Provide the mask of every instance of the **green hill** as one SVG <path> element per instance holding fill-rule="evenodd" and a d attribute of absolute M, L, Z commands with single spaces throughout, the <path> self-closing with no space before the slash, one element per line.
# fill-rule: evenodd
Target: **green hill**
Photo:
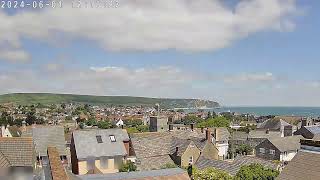
<path fill-rule="evenodd" d="M 98 105 L 104 104 L 107 105 L 134 105 L 153 106 L 158 102 L 162 107 L 171 108 L 190 108 L 203 107 L 205 106 L 209 108 L 218 107 L 219 103 L 213 101 L 193 99 L 177 99 L 155 98 L 138 97 L 124 96 L 97 96 L 83 95 L 61 94 L 37 93 L 16 93 L 12 94 L 8 94 L 0 95 L 0 103 L 13 103 L 21 105 L 27 105 L 40 103 L 46 105 L 50 104 L 71 103 L 76 103 Z"/>

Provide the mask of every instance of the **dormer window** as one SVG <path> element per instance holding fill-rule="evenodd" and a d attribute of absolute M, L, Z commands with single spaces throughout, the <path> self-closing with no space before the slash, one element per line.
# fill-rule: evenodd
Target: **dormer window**
<path fill-rule="evenodd" d="M 99 135 L 100 136 L 96 136 L 97 142 L 99 143 L 103 143 L 101 136 Z"/>
<path fill-rule="evenodd" d="M 116 142 L 116 139 L 114 135 L 110 135 L 109 137 L 110 137 L 111 142 Z"/>

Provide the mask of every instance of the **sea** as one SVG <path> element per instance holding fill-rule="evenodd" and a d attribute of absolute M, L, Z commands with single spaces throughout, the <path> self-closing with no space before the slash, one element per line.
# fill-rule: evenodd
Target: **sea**
<path fill-rule="evenodd" d="M 250 114 L 258 116 L 275 115 L 295 116 L 314 117 L 320 117 L 320 107 L 238 107 L 232 106 L 234 107 L 224 107 L 209 109 L 202 109 L 205 111 L 215 111 L 216 113 L 221 112 L 235 112 L 243 114 Z M 197 111 L 198 110 L 192 109 L 188 109 L 187 112 Z"/>

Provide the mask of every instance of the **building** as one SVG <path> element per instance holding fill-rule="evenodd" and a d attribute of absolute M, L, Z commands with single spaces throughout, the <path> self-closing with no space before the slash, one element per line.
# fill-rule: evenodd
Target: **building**
<path fill-rule="evenodd" d="M 320 142 L 318 138 L 316 139 L 309 139 L 301 140 L 301 149 L 292 160 L 288 164 L 283 170 L 277 178 L 277 179 L 282 180 L 287 180 L 316 179 L 320 179 L 320 173 L 319 169 L 320 165 Z"/>
<path fill-rule="evenodd" d="M 280 131 L 281 133 L 281 137 L 290 136 L 292 136 L 293 132 L 293 126 L 285 121 L 281 119 L 280 120 L 276 119 L 268 119 L 262 123 L 257 125 L 257 129 L 263 130 L 274 131 Z"/>
<path fill-rule="evenodd" d="M 313 139 L 316 135 L 320 135 L 320 126 L 304 126 L 302 127 L 293 134 L 298 135 L 302 135 L 304 138 L 309 139 Z"/>
<path fill-rule="evenodd" d="M 304 137 L 300 136 L 287 136 L 289 137 L 284 137 L 272 138 L 264 140 L 264 141 L 255 147 L 256 155 L 257 157 L 269 160 L 289 161 L 293 160 L 292 159 L 300 149 L 300 140 Z"/>
<path fill-rule="evenodd" d="M 22 133 L 18 127 L 16 126 L 12 126 L 8 125 L 6 126 L 2 125 L 1 128 L 0 138 L 1 137 L 20 137 Z"/>
<path fill-rule="evenodd" d="M 31 134 L 35 146 L 35 150 L 38 162 L 39 165 L 42 166 L 42 163 L 47 163 L 48 159 L 47 152 L 48 147 L 55 147 L 58 149 L 60 156 L 61 160 L 63 160 L 65 165 L 69 164 L 68 163 L 67 156 L 67 151 L 66 142 L 64 134 L 64 127 L 60 126 L 43 126 L 39 127 L 33 127 L 31 130 Z M 42 162 L 45 161 L 47 162 Z"/>
<path fill-rule="evenodd" d="M 217 147 L 219 154 L 218 152 L 219 159 L 221 159 L 223 160 L 227 158 L 229 145 L 229 140 L 230 134 L 227 128 L 212 128 L 211 130 L 210 128 L 209 134 L 211 131 L 213 136 L 212 140 L 213 144 Z"/>
<path fill-rule="evenodd" d="M 33 171 L 36 167 L 35 156 L 32 138 L 28 137 L 27 138 L 23 137 L 3 137 L 1 138 L 0 139 L 0 172 L 1 172 L 3 176 L 9 175 L 11 175 L 7 173 L 11 173 L 18 174 L 14 172 L 17 172 L 22 173 L 27 176 L 32 176 Z M 3 170 L 7 170 L 6 172 Z"/>
<path fill-rule="evenodd" d="M 161 132 L 168 131 L 169 129 L 168 121 L 168 117 L 164 116 L 152 116 L 151 115 L 150 120 L 149 124 L 150 122 L 149 128 L 150 132 Z"/>
<path fill-rule="evenodd" d="M 132 144 L 136 157 L 136 165 L 139 170 L 144 170 L 159 169 L 163 168 L 167 165 L 173 165 L 175 164 L 181 167 L 186 167 L 191 164 L 195 164 L 201 155 L 205 156 L 209 159 L 218 159 L 218 149 L 213 145 L 211 137 L 211 133 L 200 132 L 197 128 L 196 130 L 174 131 L 170 131 L 158 133 L 154 132 L 146 133 L 138 133 L 132 135 Z"/>
<path fill-rule="evenodd" d="M 130 152 L 129 146 L 130 140 L 126 130 L 122 129 L 108 129 L 104 130 L 98 130 L 76 131 L 73 132 L 71 141 L 71 145 L 70 149 L 71 153 L 72 170 L 74 174 L 84 175 L 85 174 L 96 174 L 115 173 L 119 171 L 119 169 L 128 156 Z"/>

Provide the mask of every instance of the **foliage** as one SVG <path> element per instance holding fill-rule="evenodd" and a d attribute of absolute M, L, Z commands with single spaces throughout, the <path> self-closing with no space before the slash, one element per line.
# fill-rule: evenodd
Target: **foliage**
<path fill-rule="evenodd" d="M 26 122 L 28 125 L 31 125 L 35 123 L 37 119 L 34 114 L 33 112 L 29 112 L 27 115 Z"/>
<path fill-rule="evenodd" d="M 230 121 L 228 120 L 224 117 L 218 117 L 214 118 L 208 119 L 207 120 L 202 122 L 198 124 L 197 123 L 197 127 L 201 128 L 210 127 L 229 127 L 230 125 Z"/>
<path fill-rule="evenodd" d="M 128 127 L 136 127 L 142 125 L 143 125 L 143 124 L 142 120 L 138 119 L 133 119 L 135 120 L 127 120 L 125 121 L 125 125 Z"/>
<path fill-rule="evenodd" d="M 143 125 L 139 125 L 141 126 L 133 127 L 127 127 L 126 129 L 129 134 L 136 133 L 145 132 L 149 132 L 149 126 Z"/>
<path fill-rule="evenodd" d="M 213 168 L 207 168 L 203 170 L 200 170 L 195 168 L 193 171 L 193 176 L 194 180 L 230 180 L 234 179 L 227 173 L 221 170 L 220 170 Z"/>
<path fill-rule="evenodd" d="M 103 129 L 108 129 L 112 127 L 112 123 L 111 125 L 110 121 L 99 121 L 97 124 L 98 128 Z"/>
<path fill-rule="evenodd" d="M 182 121 L 183 123 L 188 125 L 192 123 L 199 123 L 203 121 L 203 119 L 197 116 L 193 115 L 187 115 Z"/>
<path fill-rule="evenodd" d="M 252 165 L 248 165 L 242 166 L 236 175 L 235 179 L 238 180 L 245 180 L 249 179 L 256 180 L 269 180 L 274 179 L 279 175 L 279 171 L 271 169 L 265 168 L 260 164 L 250 164 Z"/>
<path fill-rule="evenodd" d="M 126 161 L 128 162 L 124 164 L 120 167 L 119 171 L 121 172 L 125 172 L 136 171 L 137 169 L 136 165 L 132 162 L 129 160 L 130 161 Z"/>
<path fill-rule="evenodd" d="M 84 123 L 82 121 L 79 125 L 79 128 L 82 129 L 84 128 Z"/>
<path fill-rule="evenodd" d="M 96 126 L 97 124 L 97 123 L 96 119 L 92 118 L 88 120 L 84 123 L 88 126 Z"/>
<path fill-rule="evenodd" d="M 252 154 L 253 150 L 253 149 L 250 145 L 244 144 L 237 146 L 236 151 L 236 153 L 244 155 Z"/>
<path fill-rule="evenodd" d="M 161 165 L 161 169 L 166 169 L 175 168 L 179 167 L 175 164 L 171 163 L 168 163 L 164 164 L 162 167 Z"/>
<path fill-rule="evenodd" d="M 17 93 L 11 94 L 0 95 L 0 103 L 12 102 L 12 103 L 25 105 L 34 104 L 40 103 L 46 105 L 52 104 L 73 103 L 77 103 L 86 104 L 90 101 L 90 105 L 102 105 L 100 104 L 108 105 L 112 105 L 141 106 L 139 105 L 146 106 L 152 106 L 157 103 L 161 104 L 161 108 L 195 107 L 199 100 L 193 99 L 174 99 L 152 98 L 137 97 L 123 96 L 97 96 L 79 95 L 61 94 L 39 93 Z M 203 106 L 212 107 L 216 107 L 220 105 L 216 102 L 208 101 L 203 101 Z"/>

